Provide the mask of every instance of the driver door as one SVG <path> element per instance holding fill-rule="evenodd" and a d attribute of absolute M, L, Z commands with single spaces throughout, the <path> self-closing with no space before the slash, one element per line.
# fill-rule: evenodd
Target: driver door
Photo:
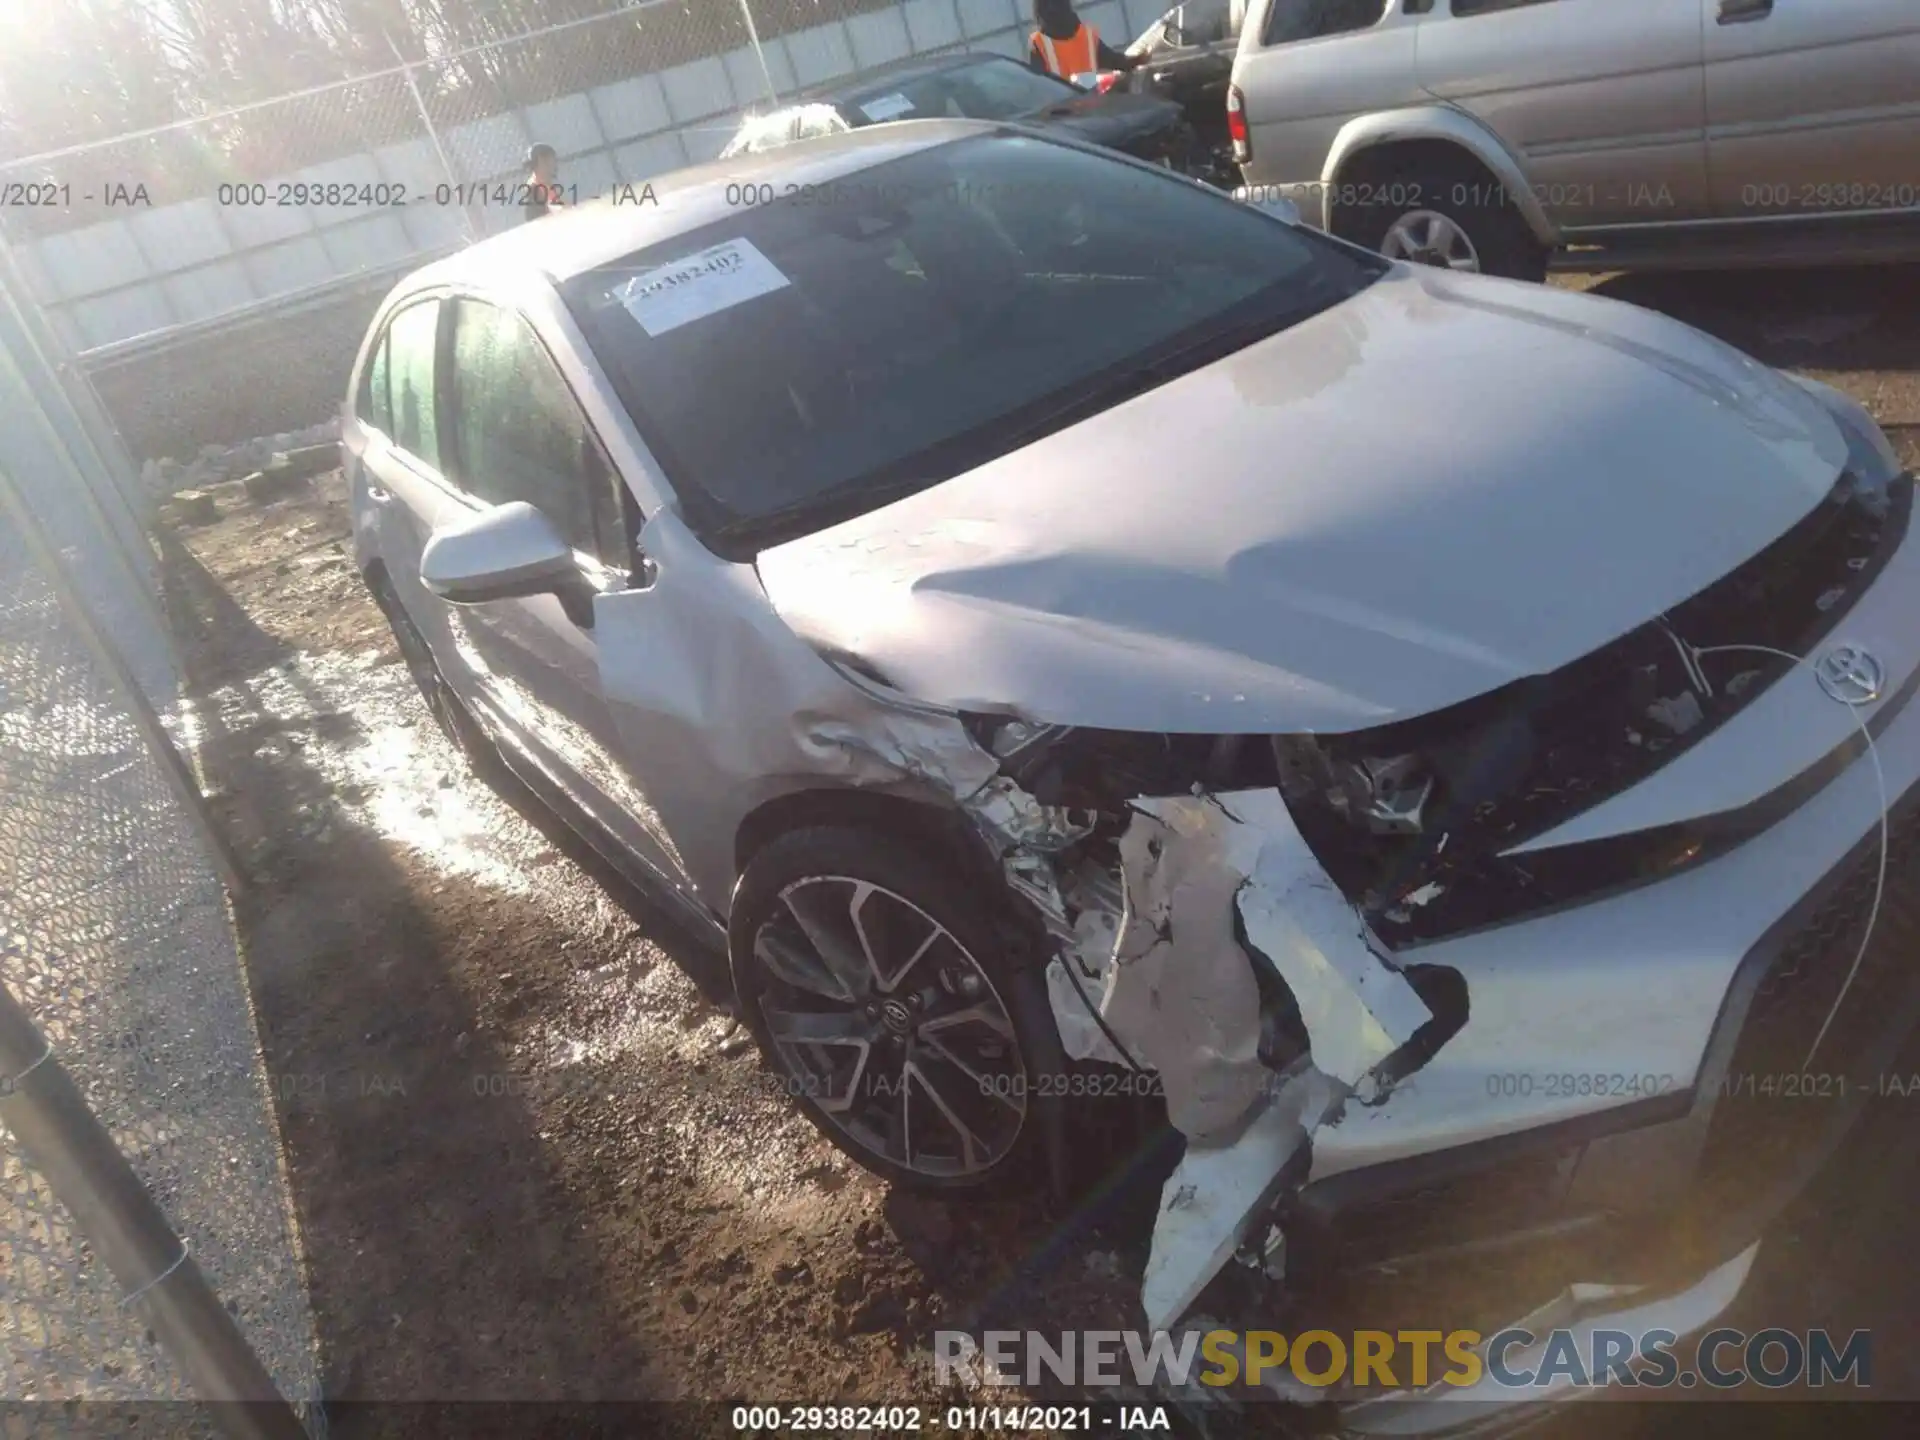
<path fill-rule="evenodd" d="M 447 435 L 452 483 L 476 508 L 523 500 L 540 510 L 570 542 L 579 581 L 556 594 L 446 606 L 453 643 L 498 726 L 564 798 L 667 881 L 681 880 L 673 848 L 636 783 L 618 759 L 620 741 L 601 680 L 596 610 L 599 596 L 625 591 L 641 580 L 631 539 L 640 518 L 570 387 L 530 323 L 518 311 L 465 294 L 451 301 Z"/>
<path fill-rule="evenodd" d="M 1235 11 L 1229 0 L 1190 0 L 1168 12 L 1144 37 L 1149 58 L 1145 73 L 1151 90 L 1180 104 L 1203 138 L 1213 143 L 1226 139 L 1225 99 L 1238 40 Z"/>

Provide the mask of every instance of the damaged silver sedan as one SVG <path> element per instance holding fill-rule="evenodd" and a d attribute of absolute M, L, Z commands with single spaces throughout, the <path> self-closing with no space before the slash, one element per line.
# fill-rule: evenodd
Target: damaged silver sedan
<path fill-rule="evenodd" d="M 923 122 L 811 141 L 656 180 L 657 206 L 586 207 L 482 244 L 410 277 L 381 307 L 356 368 L 345 431 L 361 566 L 442 724 L 477 759 L 502 758 L 608 855 L 726 941 L 742 1014 L 807 1114 L 848 1155 L 895 1182 L 965 1192 L 1063 1172 L 1076 1112 L 1105 1090 L 1148 1091 L 1184 1144 L 1164 1189 L 1140 1292 L 1147 1324 L 1174 1329 L 1241 1303 L 1325 1325 L 1580 1323 L 1704 1326 L 1736 1296 L 1768 1221 L 1804 1182 L 1915 1018 L 1911 790 L 1920 775 L 1920 548 L 1908 536 L 1913 487 L 1868 415 L 1830 388 L 1777 373 L 1676 322 L 1598 298 L 1391 263 L 1129 159 L 989 124 Z M 1340 1395 L 1354 1427 L 1431 1428 L 1408 1396 Z M 1839 1100 L 1764 1103 L 1823 1074 L 1851 1077 Z"/>

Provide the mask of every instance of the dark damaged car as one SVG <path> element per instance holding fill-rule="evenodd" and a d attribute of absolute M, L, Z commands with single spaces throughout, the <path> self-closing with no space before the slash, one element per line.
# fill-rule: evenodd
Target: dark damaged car
<path fill-rule="evenodd" d="M 798 140 L 900 119 L 964 119 L 1019 123 L 1185 170 L 1203 160 L 1193 128 L 1176 102 L 1150 94 L 1117 89 L 1095 94 L 999 55 L 965 53 L 916 59 L 863 72 L 858 79 L 805 92 L 790 106 L 746 118 L 721 155 L 726 159 Z"/>
<path fill-rule="evenodd" d="M 742 1014 L 805 1113 L 851 1157 L 900 1184 L 985 1192 L 1049 1171 L 1089 1105 L 1061 1076 L 1146 1076 L 1184 1146 L 1163 1190 L 1139 1293 L 1149 1326 L 1188 1328 L 1241 1303 L 1283 1329 L 1542 1323 L 1698 1331 L 1737 1297 L 1770 1225 L 1853 1117 L 1861 1087 L 1782 1106 L 1760 1077 L 1883 1072 L 1915 1019 L 1920 544 L 1911 533 L 1912 481 L 1860 406 L 1663 317 L 1606 299 L 1390 262 L 1145 165 L 1010 126 L 937 122 L 865 129 L 667 177 L 658 207 L 586 207 L 476 246 L 410 277 L 383 305 L 359 359 L 345 432 L 359 561 L 442 723 L 475 755 L 496 752 L 611 857 L 727 945 Z M 1444 1429 L 1468 1413 L 1421 1395 L 1334 1394 L 1351 1428 Z M 731 204 L 740 182 L 846 201 Z"/>

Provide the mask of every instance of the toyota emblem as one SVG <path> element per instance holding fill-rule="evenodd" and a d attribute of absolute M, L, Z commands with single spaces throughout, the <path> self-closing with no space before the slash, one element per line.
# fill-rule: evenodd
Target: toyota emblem
<path fill-rule="evenodd" d="M 1843 644 L 1833 647 L 1821 656 L 1815 667 L 1815 676 L 1822 690 L 1832 699 L 1851 706 L 1867 705 L 1880 697 L 1886 679 L 1883 665 L 1872 653 L 1857 645 Z"/>

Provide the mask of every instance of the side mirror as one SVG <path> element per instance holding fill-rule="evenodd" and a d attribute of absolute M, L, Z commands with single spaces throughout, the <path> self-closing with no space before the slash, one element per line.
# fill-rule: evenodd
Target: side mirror
<path fill-rule="evenodd" d="M 1257 187 L 1241 186 L 1233 192 L 1232 198 L 1241 203 L 1249 205 L 1276 219 L 1288 224 L 1297 226 L 1302 224 L 1302 216 L 1295 202 L 1281 194 L 1275 187 L 1262 185 Z"/>
<path fill-rule="evenodd" d="M 526 502 L 514 501 L 434 530 L 421 559 L 421 580 L 434 595 L 455 604 L 469 604 L 552 593 L 577 574 L 572 554 L 562 534 L 544 514 Z"/>

